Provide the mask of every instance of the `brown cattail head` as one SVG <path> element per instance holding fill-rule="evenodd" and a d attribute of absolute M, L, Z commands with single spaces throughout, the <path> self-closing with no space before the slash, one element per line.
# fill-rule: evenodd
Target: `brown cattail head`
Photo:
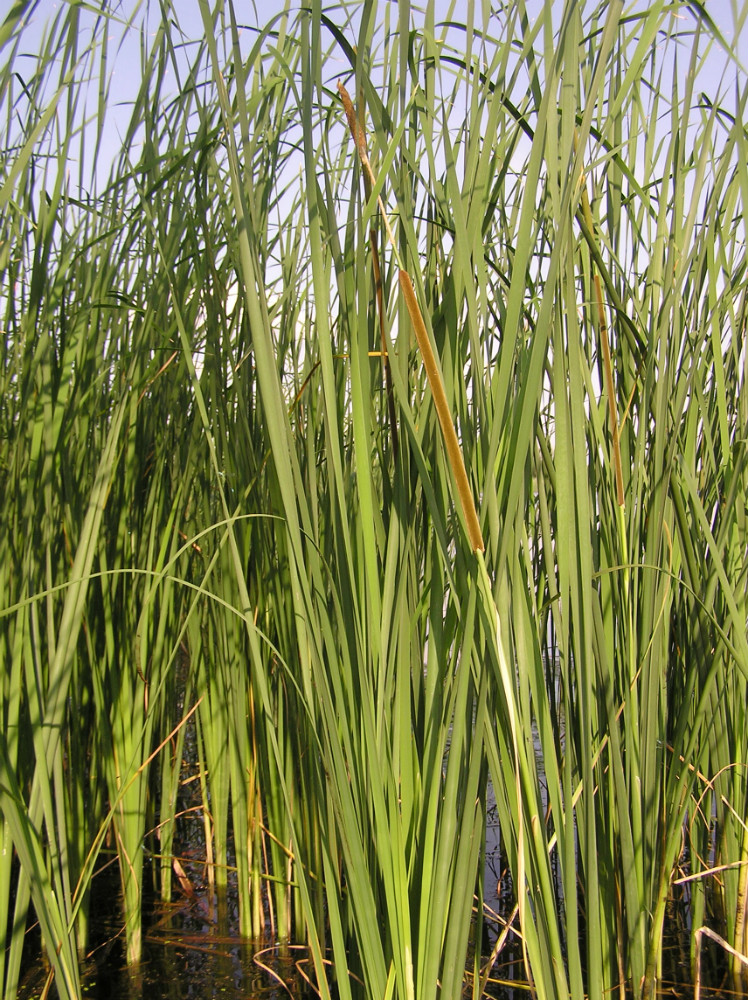
<path fill-rule="evenodd" d="M 485 551 L 479 520 L 467 474 L 461 449 L 449 408 L 440 370 L 429 339 L 428 334 L 415 293 L 411 279 L 407 271 L 401 269 L 399 273 L 400 284 L 423 359 L 435 406 L 440 423 L 447 454 L 454 476 L 467 527 L 469 540 L 473 551 Z"/>
<path fill-rule="evenodd" d="M 337 84 L 348 123 L 350 132 L 358 151 L 362 164 L 365 166 L 369 164 L 365 133 L 362 125 L 357 118 L 353 104 L 349 94 L 341 81 Z"/>

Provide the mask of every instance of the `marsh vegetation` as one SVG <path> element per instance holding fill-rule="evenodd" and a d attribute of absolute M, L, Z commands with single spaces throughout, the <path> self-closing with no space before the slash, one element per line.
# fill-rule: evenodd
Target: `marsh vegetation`
<path fill-rule="evenodd" d="M 175 0 L 124 21 L 119 6 L 62 4 L 29 57 L 30 2 L 15 3 L 0 28 L 0 324 L 0 643 L 0 813 L 0 980 L 5 1000 L 15 998 L 27 929 L 37 923 L 61 1000 L 81 996 L 80 961 L 88 950 L 91 883 L 106 851 L 117 856 L 128 962 L 141 958 L 144 871 L 163 901 L 182 889 L 174 848 L 187 733 L 193 742 L 209 892 L 226 886 L 231 843 L 245 939 L 303 944 L 321 997 L 422 1000 L 480 996 L 489 970 L 480 952 L 488 782 L 516 897 L 502 918 L 520 938 L 525 974 L 541 1000 L 654 996 L 661 970 L 663 921 L 674 884 L 686 895 L 693 977 L 703 928 L 720 939 L 732 990 L 747 993 L 748 916 L 748 513 L 745 199 L 748 194 L 745 69 L 702 3 L 425 4 L 311 2 L 249 27 L 245 5 L 199 0 L 200 23 L 191 37 Z M 126 71 L 138 81 L 123 111 L 116 38 L 138 40 Z M 733 3 L 736 38 L 747 14 Z"/>

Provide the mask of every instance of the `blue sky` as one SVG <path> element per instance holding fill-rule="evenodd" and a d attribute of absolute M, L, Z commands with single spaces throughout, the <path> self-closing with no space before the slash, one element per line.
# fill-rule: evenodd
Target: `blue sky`
<path fill-rule="evenodd" d="M 114 15 L 109 23 L 110 61 L 112 76 L 110 107 L 97 174 L 102 181 L 108 173 L 108 166 L 119 149 L 129 116 L 128 107 L 140 86 L 141 25 L 148 14 L 147 34 L 153 34 L 160 18 L 159 3 L 134 0 L 110 0 L 109 6 Z M 717 43 L 713 43 L 697 80 L 696 92 L 704 91 L 712 101 L 728 93 L 727 104 L 731 104 L 737 70 Z M 708 0 L 706 8 L 727 41 L 733 45 L 739 28 L 741 41 L 738 51 L 748 53 L 748 0 Z M 26 27 L 21 51 L 32 51 L 39 46 L 46 23 L 69 8 L 65 0 L 39 0 Z M 248 38 L 253 38 L 251 27 L 265 24 L 287 6 L 282 0 L 243 0 L 235 5 L 249 27 Z M 198 0 L 174 0 L 174 7 L 179 13 L 178 26 L 186 38 L 195 39 L 203 36 L 203 25 Z M 456 20 L 465 16 L 467 0 L 436 0 L 437 17 L 448 17 L 451 9 Z M 678 75 L 686 75 L 690 43 L 680 62 L 671 64 Z M 634 0 L 624 6 L 627 11 L 640 10 L 650 5 L 642 0 Z M 322 3 L 333 21 L 339 6 L 334 3 Z M 684 2 L 683 24 L 685 29 L 694 22 Z M 528 0 L 529 11 L 541 9 L 544 0 Z M 98 96 L 95 86 L 90 89 L 89 104 L 94 107 Z M 561 0 L 549 0 L 560 16 L 564 6 Z M 32 61 L 20 59 L 17 64 L 22 73 L 24 65 L 31 71 Z M 81 22 L 91 27 L 93 15 L 83 13 Z M 334 64 L 325 67 L 332 80 L 337 72 Z M 290 9 L 298 9 L 301 0 L 289 0 Z M 380 0 L 380 11 L 394 0 Z M 346 65 L 341 59 L 340 72 L 345 73 Z M 209 0 L 211 8 L 216 0 Z"/>

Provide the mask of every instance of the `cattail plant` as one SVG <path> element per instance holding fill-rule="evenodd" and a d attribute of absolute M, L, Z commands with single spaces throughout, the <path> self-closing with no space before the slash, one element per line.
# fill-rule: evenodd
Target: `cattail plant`
<path fill-rule="evenodd" d="M 524 983 L 544 998 L 653 997 L 660 982 L 668 903 L 685 884 L 695 979 L 702 935 L 722 942 L 732 990 L 745 993 L 748 897 L 747 596 L 746 189 L 745 68 L 706 4 L 579 2 L 453 5 L 394 3 L 288 4 L 257 26 L 230 0 L 198 0 L 190 16 L 167 0 L 155 11 L 66 4 L 41 33 L 27 24 L 38 5 L 17 3 L 1 25 L 0 388 L 2 727 L 0 734 L 0 975 L 6 1000 L 17 996 L 26 929 L 37 923 L 59 997 L 81 997 L 80 963 L 90 949 L 92 880 L 108 856 L 117 860 L 127 963 L 141 961 L 145 892 L 238 892 L 238 934 L 256 944 L 301 943 L 321 997 L 432 1000 L 482 995 L 499 952 L 482 956 L 486 806 L 491 786 L 515 898 L 504 917 L 521 944 Z M 186 779 L 197 786 L 207 891 L 191 885 L 178 856 Z M 111 79 L 118 41 L 142 61 L 125 102 Z M 748 11 L 732 4 L 736 38 Z"/>

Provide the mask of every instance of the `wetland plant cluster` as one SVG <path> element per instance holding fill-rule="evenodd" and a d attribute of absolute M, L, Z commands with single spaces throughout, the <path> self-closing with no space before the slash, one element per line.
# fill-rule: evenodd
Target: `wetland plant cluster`
<path fill-rule="evenodd" d="M 0 990 L 15 998 L 27 928 L 37 924 L 61 1000 L 81 996 L 80 959 L 88 951 L 91 883 L 105 850 L 116 853 L 129 962 L 141 957 L 144 855 L 153 858 L 157 891 L 165 901 L 176 890 L 174 845 L 186 731 L 195 733 L 208 873 L 220 890 L 233 840 L 243 936 L 304 943 L 321 997 L 431 1000 L 481 994 L 482 878 L 488 780 L 512 877 L 525 973 L 540 998 L 652 997 L 660 977 L 663 920 L 674 883 L 687 886 L 693 969 L 701 927 L 722 943 L 732 990 L 746 992 L 748 845 L 746 239 L 746 71 L 705 4 L 693 2 L 355 2 L 290 4 L 258 25 L 233 1 L 60 4 L 42 32 L 45 5 L 18 0 L 0 25 L 0 483 L 0 814 Z M 730 4 L 736 38 L 746 20 L 746 3 Z"/>

